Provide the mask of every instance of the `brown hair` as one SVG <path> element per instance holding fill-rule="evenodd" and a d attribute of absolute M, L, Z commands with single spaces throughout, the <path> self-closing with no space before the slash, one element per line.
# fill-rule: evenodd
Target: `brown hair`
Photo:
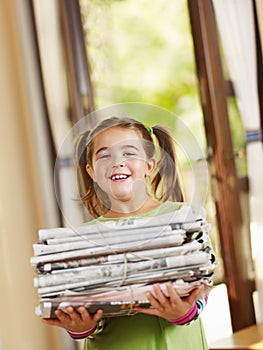
<path fill-rule="evenodd" d="M 92 164 L 93 140 L 100 132 L 113 127 L 129 128 L 136 131 L 144 141 L 148 141 L 143 144 L 145 152 L 148 158 L 153 158 L 157 147 L 159 148 L 159 159 L 157 163 L 157 169 L 153 174 L 151 181 L 151 194 L 158 200 L 164 201 L 168 200 L 177 201 L 184 201 L 176 167 L 176 156 L 173 139 L 170 132 L 165 128 L 159 125 L 152 127 L 148 127 L 137 120 L 127 117 L 124 118 L 112 117 L 101 121 L 94 129 L 83 132 L 79 137 L 76 147 L 76 152 L 78 167 L 78 175 L 81 192 L 81 200 L 86 206 L 90 214 L 94 217 L 98 217 L 105 214 L 110 207 L 109 200 L 106 195 L 92 179 L 87 172 L 86 167 L 87 164 Z M 158 145 L 155 145 L 154 138 L 156 138 Z"/>

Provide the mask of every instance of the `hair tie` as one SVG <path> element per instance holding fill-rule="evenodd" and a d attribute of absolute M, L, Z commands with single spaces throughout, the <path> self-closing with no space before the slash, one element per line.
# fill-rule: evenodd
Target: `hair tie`
<path fill-rule="evenodd" d="M 147 125 L 145 125 L 145 127 L 152 136 L 154 133 L 153 128 L 151 126 Z"/>

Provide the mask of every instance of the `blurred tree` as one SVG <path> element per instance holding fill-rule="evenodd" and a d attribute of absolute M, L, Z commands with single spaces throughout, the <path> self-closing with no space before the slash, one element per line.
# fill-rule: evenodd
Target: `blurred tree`
<path fill-rule="evenodd" d="M 91 0 L 81 0 L 84 27 L 87 34 L 87 47 L 92 66 L 92 78 L 95 86 L 96 102 L 97 107 L 126 102 L 138 102 L 152 104 L 169 110 L 181 119 L 193 131 L 201 146 L 205 149 L 205 142 L 202 113 L 199 104 L 192 41 L 189 24 L 187 5 L 185 0 L 171 2 L 167 0 L 155 2 L 144 0 L 139 2 L 135 0 L 115 1 Z M 175 128 L 173 119 L 166 121 L 170 127 Z"/>

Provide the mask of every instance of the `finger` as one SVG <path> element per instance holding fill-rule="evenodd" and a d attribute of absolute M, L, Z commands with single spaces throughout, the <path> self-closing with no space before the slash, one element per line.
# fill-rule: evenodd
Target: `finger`
<path fill-rule="evenodd" d="M 103 310 L 101 309 L 99 309 L 94 316 L 94 321 L 96 322 L 100 320 L 102 318 L 103 314 Z"/>
<path fill-rule="evenodd" d="M 56 317 L 60 320 L 60 322 L 64 324 L 68 324 L 73 321 L 75 322 L 79 321 L 80 317 L 79 313 L 72 307 L 67 307 L 65 311 L 58 309 L 55 312 Z"/>
<path fill-rule="evenodd" d="M 80 307 L 79 306 L 78 311 L 82 320 L 85 321 L 90 321 L 88 320 L 92 319 L 96 322 L 101 319 L 101 318 L 103 314 L 103 310 L 99 309 L 94 315 L 90 315 L 90 314 L 86 308 L 84 307 Z"/>
<path fill-rule="evenodd" d="M 167 308 L 167 307 L 170 308 L 171 306 L 171 302 L 170 293 L 166 293 L 169 295 L 167 296 L 165 295 L 160 286 L 161 285 L 157 285 L 159 284 L 153 286 L 154 290 L 155 293 L 159 303 L 160 303 L 162 307 Z M 174 290 L 171 290 L 171 294 L 172 292 Z M 176 298 L 176 295 L 175 296 Z"/>
<path fill-rule="evenodd" d="M 191 291 L 190 295 L 187 297 L 186 298 L 189 303 L 192 304 L 198 299 L 198 296 L 200 292 L 200 288 L 196 288 L 192 291 Z"/>
<path fill-rule="evenodd" d="M 147 298 L 150 303 L 153 304 L 159 305 L 158 299 L 150 292 L 147 292 L 146 295 Z"/>
<path fill-rule="evenodd" d="M 174 304 L 178 304 L 180 302 L 181 298 L 180 296 L 176 290 L 173 286 L 171 282 L 167 282 L 169 283 L 166 283 L 166 289 L 168 294 L 170 298 L 171 303 Z"/>
<path fill-rule="evenodd" d="M 135 310 L 138 312 L 145 314 L 157 316 L 160 316 L 160 312 L 156 309 L 148 308 L 135 307 Z"/>
<path fill-rule="evenodd" d="M 42 322 L 48 325 L 57 326 L 61 326 L 61 322 L 57 319 L 50 319 L 44 318 L 43 317 Z"/>
<path fill-rule="evenodd" d="M 80 318 L 84 321 L 88 320 L 90 319 L 90 315 L 88 311 L 85 307 L 80 307 L 78 308 L 78 312 L 80 316 Z"/>
<path fill-rule="evenodd" d="M 66 309 L 68 317 L 73 321 L 78 321 L 81 317 L 80 313 L 77 311 L 72 307 L 67 307 Z"/>
<path fill-rule="evenodd" d="M 167 302 L 168 299 L 163 292 L 159 284 L 155 284 L 154 283 L 153 288 L 156 298 L 159 302 L 163 303 Z"/>
<path fill-rule="evenodd" d="M 58 320 L 61 320 L 59 321 L 63 322 L 69 318 L 67 313 L 66 313 L 63 311 L 59 309 L 58 308 L 55 312 L 55 314 Z"/>
<path fill-rule="evenodd" d="M 162 312 L 164 311 L 164 307 L 163 306 L 159 301 L 159 300 L 155 298 L 152 294 L 153 293 L 147 292 L 149 293 L 146 293 L 147 298 L 149 301 L 151 305 L 154 309 L 157 309 Z"/>

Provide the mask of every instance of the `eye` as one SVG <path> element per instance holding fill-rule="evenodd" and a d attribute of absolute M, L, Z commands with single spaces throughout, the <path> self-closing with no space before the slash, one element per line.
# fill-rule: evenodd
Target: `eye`
<path fill-rule="evenodd" d="M 127 151 L 123 153 L 123 156 L 128 157 L 132 157 L 136 156 L 136 153 L 135 152 Z"/>
<path fill-rule="evenodd" d="M 106 159 L 110 157 L 110 154 L 108 153 L 104 153 L 99 155 L 98 154 L 98 159 Z"/>

